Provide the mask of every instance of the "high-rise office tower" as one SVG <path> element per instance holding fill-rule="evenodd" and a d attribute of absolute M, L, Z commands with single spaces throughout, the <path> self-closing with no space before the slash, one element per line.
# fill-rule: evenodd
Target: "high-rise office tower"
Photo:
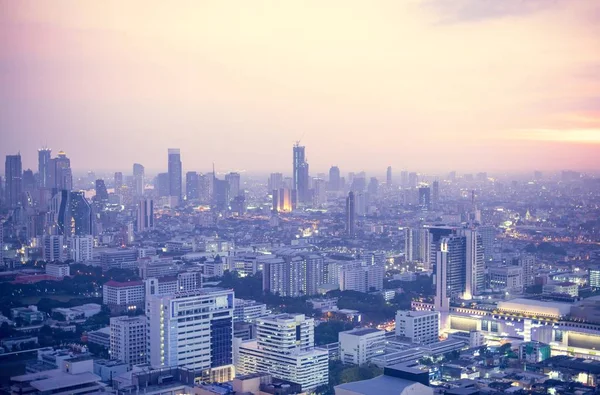
<path fill-rule="evenodd" d="M 159 173 L 156 178 L 155 189 L 157 190 L 157 194 L 160 198 L 161 197 L 169 196 L 170 191 L 169 190 L 169 174 L 167 173 Z"/>
<path fill-rule="evenodd" d="M 377 194 L 379 189 L 379 183 L 376 177 L 371 177 L 368 185 L 367 190 L 370 195 L 374 197 L 378 195 Z"/>
<path fill-rule="evenodd" d="M 279 190 L 279 189 L 284 187 L 283 178 L 283 174 L 281 173 L 271 173 L 269 178 L 268 185 L 268 191 L 271 192 L 275 190 Z"/>
<path fill-rule="evenodd" d="M 154 228 L 154 203 L 152 199 L 143 199 L 138 202 L 137 210 L 136 229 L 139 232 Z"/>
<path fill-rule="evenodd" d="M 386 176 L 386 180 L 387 188 L 390 189 L 392 185 L 393 181 L 392 180 L 392 167 L 390 166 L 387 167 Z"/>
<path fill-rule="evenodd" d="M 466 254 L 465 258 L 466 262 L 466 278 L 465 291 L 462 298 L 469 300 L 473 298 L 473 296 L 479 295 L 485 290 L 485 271 L 484 250 L 482 238 L 478 231 L 471 229 L 461 229 L 460 234 L 465 238 L 466 246 Z"/>
<path fill-rule="evenodd" d="M 293 148 L 293 188 L 291 188 L 299 191 L 300 167 L 305 161 L 305 147 L 300 145 L 297 141 Z"/>
<path fill-rule="evenodd" d="M 226 210 L 229 204 L 229 183 L 225 180 L 221 180 L 214 177 L 213 203 L 214 207 L 219 211 Z"/>
<path fill-rule="evenodd" d="M 313 179 L 313 204 L 316 206 L 320 206 L 324 205 L 327 201 L 326 186 L 326 181 L 321 178 Z"/>
<path fill-rule="evenodd" d="M 42 188 L 52 188 L 51 181 L 50 173 L 51 155 L 51 149 L 46 148 L 38 149 L 38 185 Z"/>
<path fill-rule="evenodd" d="M 95 195 L 94 200 L 98 202 L 107 203 L 108 201 L 108 193 L 107 188 L 103 179 L 97 179 L 95 182 Z"/>
<path fill-rule="evenodd" d="M 5 162 L 5 181 L 6 185 L 5 190 L 5 201 L 7 206 L 13 208 L 19 205 L 21 201 L 22 187 L 22 167 L 21 156 L 20 153 L 16 155 L 7 155 Z"/>
<path fill-rule="evenodd" d="M 419 199 L 419 207 L 422 209 L 420 210 L 429 211 L 431 207 L 430 188 L 428 187 L 421 187 L 418 189 Z"/>
<path fill-rule="evenodd" d="M 194 200 L 199 198 L 199 176 L 197 172 L 193 171 L 186 172 L 186 200 Z"/>
<path fill-rule="evenodd" d="M 340 172 L 339 167 L 335 166 L 332 166 L 329 171 L 329 190 L 334 191 L 339 191 L 341 187 L 340 182 Z"/>
<path fill-rule="evenodd" d="M 439 197 L 440 199 L 439 190 L 439 181 L 435 180 L 437 181 L 433 181 L 432 186 L 432 206 L 433 210 L 435 210 L 439 209 Z"/>
<path fill-rule="evenodd" d="M 400 180 L 400 184 L 403 189 L 408 187 L 408 173 L 406 170 L 402 170 L 404 171 L 401 171 Z"/>
<path fill-rule="evenodd" d="M 410 172 L 408 175 L 408 187 L 411 188 L 416 188 L 418 183 L 418 178 L 417 173 L 413 172 Z"/>
<path fill-rule="evenodd" d="M 72 227 L 71 231 L 69 234 L 78 236 L 93 235 L 93 216 L 92 207 L 85 197 L 84 192 L 70 192 L 70 211 Z"/>
<path fill-rule="evenodd" d="M 310 392 L 318 386 L 328 384 L 328 352 L 324 350 L 318 350 L 314 348 L 314 319 L 307 318 L 303 315 L 279 314 L 256 319 L 257 339 L 244 342 L 239 346 L 239 359 L 236 363 L 237 370 L 242 374 L 248 374 L 258 372 L 267 372 L 277 378 L 291 381 L 300 384 L 303 392 Z"/>
<path fill-rule="evenodd" d="M 28 201 L 31 196 L 31 195 L 36 188 L 36 180 L 33 171 L 30 169 L 26 169 L 28 170 L 23 171 L 22 180 L 22 191 L 27 194 L 28 194 Z"/>
<path fill-rule="evenodd" d="M 145 182 L 145 169 L 143 165 L 134 162 L 133 167 L 133 188 L 134 196 L 138 197 L 143 196 L 144 192 Z"/>
<path fill-rule="evenodd" d="M 70 191 L 66 190 L 59 190 L 50 200 L 47 223 L 49 227 L 49 234 L 54 235 L 61 235 L 70 236 L 71 216 L 70 211 L 71 207 L 70 200 Z"/>
<path fill-rule="evenodd" d="M 321 283 L 324 261 L 321 255 L 311 253 L 281 252 L 263 261 L 263 288 L 265 291 L 283 296 L 294 297 L 305 295 L 313 295 L 318 293 L 318 287 Z"/>
<path fill-rule="evenodd" d="M 226 182 L 227 180 L 229 191 L 229 198 L 232 199 L 239 196 L 244 193 L 242 192 L 240 188 L 240 174 L 235 172 L 230 172 L 232 173 L 228 173 L 225 177 Z"/>
<path fill-rule="evenodd" d="M 181 160 L 180 149 L 169 148 L 168 151 L 168 163 L 169 185 L 169 196 L 176 197 L 181 201 L 182 197 L 182 164 Z"/>
<path fill-rule="evenodd" d="M 120 194 L 123 184 L 123 173 L 121 172 L 115 172 L 114 175 L 114 190 L 116 194 Z"/>
<path fill-rule="evenodd" d="M 309 192 L 309 166 L 306 160 L 305 153 L 305 147 L 300 145 L 297 141 L 293 148 L 293 187 L 292 189 L 296 191 L 296 195 L 299 202 L 304 203 L 310 201 Z"/>
<path fill-rule="evenodd" d="M 59 151 L 58 156 L 53 159 L 54 167 L 54 187 L 60 190 L 72 190 L 73 183 L 72 178 L 72 172 L 70 164 L 70 159 L 66 155 L 64 151 Z"/>
<path fill-rule="evenodd" d="M 420 228 L 405 228 L 405 260 L 408 262 L 414 262 L 423 260 L 422 256 L 421 241 L 422 241 Z"/>
<path fill-rule="evenodd" d="M 148 336 L 148 361 L 153 368 L 180 366 L 201 372 L 206 381 L 224 382 L 233 379 L 233 324 L 234 294 L 232 290 L 216 288 L 205 288 L 197 290 L 180 292 L 167 295 L 146 295 L 146 309 Z"/>
<path fill-rule="evenodd" d="M 489 225 L 491 226 L 481 226 L 477 227 L 477 231 L 481 236 L 483 245 L 483 249 L 484 257 L 485 261 L 492 261 L 494 254 L 494 247 L 496 235 L 496 227 Z"/>
<path fill-rule="evenodd" d="M 456 234 L 442 238 L 437 254 L 436 265 L 436 297 L 435 304 L 439 311 L 448 311 L 450 299 L 461 298 L 469 300 L 483 291 L 485 286 L 485 266 L 483 256 L 483 248 L 481 237 L 474 229 L 459 229 Z"/>
<path fill-rule="evenodd" d="M 198 192 L 199 198 L 201 203 L 206 204 L 210 204 L 210 185 L 212 177 L 205 174 L 198 174 Z"/>
<path fill-rule="evenodd" d="M 356 225 L 355 220 L 355 205 L 354 192 L 350 191 L 346 199 L 346 234 L 350 237 L 355 237 L 356 233 L 355 228 Z"/>

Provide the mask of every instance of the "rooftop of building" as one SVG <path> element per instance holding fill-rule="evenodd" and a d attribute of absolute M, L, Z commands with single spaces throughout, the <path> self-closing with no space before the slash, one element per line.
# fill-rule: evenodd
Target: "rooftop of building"
<path fill-rule="evenodd" d="M 358 336 L 362 336 L 373 333 L 380 333 L 384 334 L 384 331 L 378 329 L 372 328 L 358 328 L 360 329 L 349 330 L 351 331 L 340 332 L 350 335 Z"/>
<path fill-rule="evenodd" d="M 110 287 L 114 287 L 118 288 L 129 287 L 139 286 L 145 284 L 141 281 L 135 281 L 121 282 L 113 280 L 111 280 L 106 283 L 103 285 Z"/>
<path fill-rule="evenodd" d="M 403 393 L 408 387 L 415 386 L 415 393 L 424 394 L 430 393 L 433 394 L 433 390 L 428 391 L 428 387 L 420 383 L 404 379 L 382 375 L 372 379 L 347 383 L 336 386 L 338 388 L 353 392 L 358 394 L 369 395 L 377 395 L 397 393 L 398 394 Z"/>

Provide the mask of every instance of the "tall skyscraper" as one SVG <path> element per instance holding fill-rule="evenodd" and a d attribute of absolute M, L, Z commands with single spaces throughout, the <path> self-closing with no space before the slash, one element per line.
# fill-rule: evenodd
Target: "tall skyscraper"
<path fill-rule="evenodd" d="M 85 197 L 84 192 L 70 192 L 70 210 L 72 227 L 70 234 L 78 236 L 93 235 L 93 216 L 92 207 Z"/>
<path fill-rule="evenodd" d="M 116 194 L 120 194 L 123 184 L 123 173 L 121 172 L 115 172 L 114 175 L 114 190 Z"/>
<path fill-rule="evenodd" d="M 107 188 L 103 179 L 97 179 L 95 182 L 95 195 L 94 200 L 98 202 L 107 203 L 108 201 L 108 193 Z"/>
<path fill-rule="evenodd" d="M 186 200 L 194 200 L 199 198 L 199 178 L 198 173 L 194 171 L 186 172 Z"/>
<path fill-rule="evenodd" d="M 439 209 L 439 201 L 440 197 L 439 192 L 439 181 L 435 180 L 437 181 L 433 181 L 432 186 L 432 206 L 433 210 L 435 210 Z"/>
<path fill-rule="evenodd" d="M 229 195 L 229 183 L 225 180 L 221 180 L 214 177 L 213 183 L 214 181 L 213 188 L 214 186 L 213 193 L 213 205 L 218 211 L 222 211 L 227 209 L 230 200 Z"/>
<path fill-rule="evenodd" d="M 421 228 L 405 228 L 405 260 L 408 262 L 414 262 L 422 260 L 421 237 L 420 238 Z"/>
<path fill-rule="evenodd" d="M 271 192 L 275 190 L 277 190 L 284 187 L 283 178 L 283 174 L 281 173 L 271 173 L 269 178 L 268 187 L 268 191 Z"/>
<path fill-rule="evenodd" d="M 181 203 L 182 195 L 182 164 L 181 160 L 180 149 L 169 148 L 168 151 L 168 163 L 169 185 L 169 196 L 177 197 Z"/>
<path fill-rule="evenodd" d="M 419 199 L 419 207 L 422 209 L 420 210 L 429 211 L 431 207 L 431 201 L 430 188 L 428 187 L 421 187 L 418 189 Z"/>
<path fill-rule="evenodd" d="M 146 295 L 146 310 L 148 334 L 148 361 L 153 368 L 181 366 L 202 372 L 206 381 L 224 382 L 233 379 L 233 324 L 234 294 L 232 290 L 216 288 L 205 288 L 198 290 L 188 291 L 165 295 Z"/>
<path fill-rule="evenodd" d="M 143 196 L 144 192 L 145 182 L 145 170 L 144 166 L 138 163 L 133 163 L 133 188 L 134 196 L 139 197 Z"/>
<path fill-rule="evenodd" d="M 388 166 L 386 173 L 386 180 L 387 188 L 390 189 L 392 185 L 392 167 L 390 166 Z"/>
<path fill-rule="evenodd" d="M 156 180 L 155 189 L 157 190 L 157 194 L 160 198 L 161 197 L 169 196 L 170 192 L 170 190 L 169 173 L 159 173 L 156 178 Z"/>
<path fill-rule="evenodd" d="M 418 179 L 417 173 L 413 172 L 412 172 L 408 174 L 408 187 L 411 188 L 415 188 L 417 187 Z"/>
<path fill-rule="evenodd" d="M 341 187 L 340 182 L 340 172 L 339 167 L 335 166 L 332 166 L 329 171 L 329 190 L 334 191 L 339 191 Z"/>
<path fill-rule="evenodd" d="M 356 233 L 355 228 L 356 224 L 355 223 L 355 205 L 354 192 L 350 191 L 346 199 L 346 234 L 350 237 L 355 237 Z"/>
<path fill-rule="evenodd" d="M 152 199 L 143 199 L 138 202 L 137 210 L 136 229 L 139 232 L 154 228 L 154 203 Z"/>
<path fill-rule="evenodd" d="M 306 160 L 305 153 L 305 147 L 300 145 L 297 141 L 293 148 L 293 190 L 295 190 L 298 201 L 302 203 L 306 203 L 310 200 L 309 193 L 309 166 Z"/>
<path fill-rule="evenodd" d="M 23 171 L 22 180 L 22 191 L 30 196 L 36 188 L 36 182 L 34 174 L 32 170 L 28 169 Z"/>
<path fill-rule="evenodd" d="M 478 295 L 484 290 L 485 282 L 485 266 L 483 256 L 483 248 L 481 237 L 474 229 L 459 229 L 455 235 L 450 235 L 441 239 L 436 261 L 436 298 L 435 303 L 438 310 L 443 312 L 448 310 L 450 300 L 454 298 L 461 298 L 469 300 L 474 296 Z"/>
<path fill-rule="evenodd" d="M 52 188 L 51 181 L 50 173 L 51 157 L 51 149 L 46 148 L 38 149 L 38 185 L 42 188 Z"/>
<path fill-rule="evenodd" d="M 402 171 L 401 172 L 401 177 L 400 184 L 403 189 L 408 187 L 408 182 L 409 184 L 408 177 L 408 172 L 404 170 Z"/>
<path fill-rule="evenodd" d="M 7 206 L 14 208 L 20 204 L 22 192 L 22 166 L 21 157 L 20 153 L 16 155 L 7 155 L 5 162 L 5 181 L 6 185 L 5 192 L 5 199 Z"/>
<path fill-rule="evenodd" d="M 59 151 L 58 156 L 53 159 L 54 167 L 54 187 L 60 190 L 72 190 L 73 183 L 72 176 L 72 172 L 70 164 L 70 159 L 66 155 L 64 151 Z"/>
<path fill-rule="evenodd" d="M 232 199 L 243 194 L 240 188 L 240 174 L 235 172 L 230 172 L 232 173 L 228 173 L 225 177 L 226 182 L 227 180 L 229 191 L 229 198 Z"/>
<path fill-rule="evenodd" d="M 371 177 L 368 185 L 367 190 L 370 195 L 374 197 L 378 195 L 377 194 L 379 189 L 379 182 L 376 177 Z"/>

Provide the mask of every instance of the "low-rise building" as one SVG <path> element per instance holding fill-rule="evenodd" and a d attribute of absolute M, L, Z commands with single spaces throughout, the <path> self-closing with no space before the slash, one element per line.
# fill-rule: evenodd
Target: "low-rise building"
<path fill-rule="evenodd" d="M 62 278 L 70 276 L 70 267 L 68 264 L 55 262 L 56 263 L 48 263 L 45 268 L 45 272 L 46 274 L 56 278 L 62 279 Z"/>
<path fill-rule="evenodd" d="M 120 282 L 112 280 L 103 285 L 103 304 L 107 305 L 112 311 L 123 311 L 134 310 L 138 308 L 143 308 L 145 299 L 145 290 L 144 283 L 141 281 Z"/>

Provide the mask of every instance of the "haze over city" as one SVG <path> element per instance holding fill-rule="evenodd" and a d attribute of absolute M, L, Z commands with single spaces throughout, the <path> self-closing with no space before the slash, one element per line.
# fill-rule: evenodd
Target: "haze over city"
<path fill-rule="evenodd" d="M 307 147 L 312 170 L 325 172 L 333 164 L 346 171 L 363 170 L 382 173 L 388 165 L 428 172 L 465 171 L 597 170 L 600 160 L 600 5 L 597 1 L 537 0 L 525 1 L 509 0 L 280 2 L 276 1 L 212 2 L 109 1 L 97 2 L 59 1 L 46 2 L 2 0 L 0 6 L 0 156 L 22 152 L 24 168 L 36 168 L 35 150 L 44 146 L 66 151 L 73 162 L 74 171 L 130 169 L 132 161 L 142 163 L 150 172 L 165 170 L 165 147 L 180 147 L 185 169 L 206 171 L 216 161 L 220 168 L 255 172 L 290 171 L 290 146 L 300 138 Z"/>

